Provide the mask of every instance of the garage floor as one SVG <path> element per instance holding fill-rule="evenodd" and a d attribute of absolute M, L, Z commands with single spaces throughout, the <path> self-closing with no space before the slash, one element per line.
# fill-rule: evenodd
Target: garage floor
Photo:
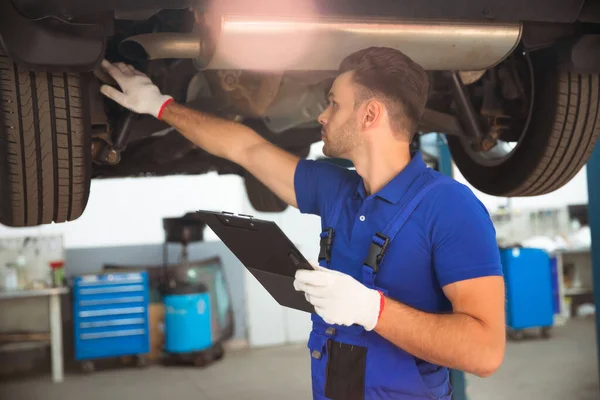
<path fill-rule="evenodd" d="M 229 352 L 223 361 L 205 369 L 152 367 L 143 370 L 133 369 L 122 369 L 97 372 L 89 376 L 69 375 L 63 384 L 55 385 L 45 376 L 35 379 L 28 379 L 0 384 L 0 399 L 23 400 L 101 400 L 109 399 L 172 400 L 234 399 L 239 400 L 290 399 L 310 399 L 309 358 L 304 345 L 285 346 L 285 347 Z M 547 341 L 536 339 L 525 340 L 519 343 L 509 342 L 505 360 L 500 370 L 492 377 L 485 379 L 468 376 L 467 381 L 470 400 L 543 399 L 595 400 L 599 398 L 597 377 L 595 332 L 593 320 L 578 320 L 553 330 L 553 338 Z"/>

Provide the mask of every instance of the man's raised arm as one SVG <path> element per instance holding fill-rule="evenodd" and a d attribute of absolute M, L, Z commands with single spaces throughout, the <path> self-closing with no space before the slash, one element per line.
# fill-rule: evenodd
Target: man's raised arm
<path fill-rule="evenodd" d="M 284 201 L 290 205 L 297 207 L 294 185 L 294 173 L 300 158 L 269 142 L 253 130 L 242 124 L 224 119 L 194 110 L 174 102 L 170 96 L 163 95 L 147 76 L 129 65 L 118 63 L 114 64 L 104 61 L 102 66 L 120 86 L 122 92 L 108 85 L 101 86 L 102 93 L 131 111 L 142 114 L 149 114 L 164 121 L 176 129 L 189 140 L 211 154 L 231 161 L 246 169 Z"/>

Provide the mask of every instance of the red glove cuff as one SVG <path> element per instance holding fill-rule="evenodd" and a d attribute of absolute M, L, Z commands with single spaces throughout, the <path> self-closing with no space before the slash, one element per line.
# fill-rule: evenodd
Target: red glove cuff
<path fill-rule="evenodd" d="M 159 111 L 156 118 L 160 120 L 163 112 L 166 106 L 174 100 L 175 99 L 171 98 L 164 102 Z"/>
<path fill-rule="evenodd" d="M 378 316 L 377 320 L 378 322 L 380 318 L 384 308 L 385 302 L 385 298 L 382 292 L 380 291 L 377 292 L 380 294 L 380 307 Z"/>

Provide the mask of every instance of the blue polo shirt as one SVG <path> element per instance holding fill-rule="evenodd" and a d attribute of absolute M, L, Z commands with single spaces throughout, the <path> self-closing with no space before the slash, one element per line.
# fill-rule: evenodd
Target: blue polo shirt
<path fill-rule="evenodd" d="M 388 290 L 388 296 L 412 307 L 426 312 L 437 313 L 451 312 L 452 307 L 442 290 L 444 286 L 458 281 L 485 276 L 502 276 L 502 269 L 494 226 L 485 207 L 466 186 L 455 181 L 426 166 L 418 151 L 406 167 L 377 193 L 367 195 L 362 178 L 354 171 L 330 163 L 303 159 L 299 162 L 295 174 L 295 189 L 299 210 L 303 213 L 318 215 L 326 221 L 336 201 L 343 201 L 342 211 L 335 227 L 334 247 L 348 254 L 356 254 L 356 262 L 351 265 L 337 265 L 332 258 L 331 268 L 344 272 L 360 280 L 362 263 L 367 256 L 372 237 L 376 232 L 381 232 L 400 207 L 408 202 L 413 184 L 428 175 L 438 179 L 446 179 L 452 181 L 432 188 L 388 247 L 384 261 L 376 279 L 376 284 Z M 448 370 L 416 358 L 416 363 L 426 385 L 432 394 L 444 395 L 448 389 Z"/>

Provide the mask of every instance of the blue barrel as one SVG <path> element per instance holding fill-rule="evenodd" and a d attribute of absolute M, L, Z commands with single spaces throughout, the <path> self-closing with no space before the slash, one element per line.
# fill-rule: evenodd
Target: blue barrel
<path fill-rule="evenodd" d="M 164 293 L 163 300 L 165 308 L 165 352 L 170 353 L 191 353 L 204 350 L 212 346 L 211 323 L 211 308 L 209 292 L 204 285 L 179 284 L 175 287 L 169 289 Z"/>
<path fill-rule="evenodd" d="M 501 250 L 501 255 L 505 280 L 507 304 L 506 311 L 506 324 L 511 328 L 517 330 L 541 327 L 551 327 L 553 323 L 555 308 L 553 296 L 552 277 L 552 267 L 550 257 L 544 250 L 531 248 L 510 248 Z"/>

